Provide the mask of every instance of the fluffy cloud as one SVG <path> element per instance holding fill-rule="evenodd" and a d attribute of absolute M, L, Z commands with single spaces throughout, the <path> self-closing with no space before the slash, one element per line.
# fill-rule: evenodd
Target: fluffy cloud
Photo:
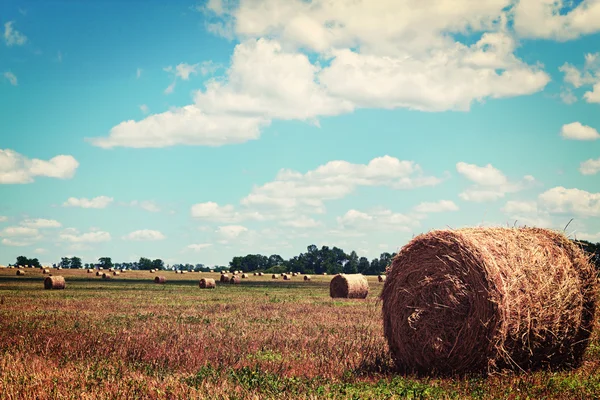
<path fill-rule="evenodd" d="M 194 204 L 191 208 L 191 213 L 192 217 L 202 219 L 219 222 L 230 222 L 228 223 L 240 222 L 244 220 L 262 220 L 266 218 L 260 212 L 246 210 L 240 211 L 236 211 L 233 205 L 227 205 L 221 206 L 214 202 L 207 202 L 201 203 Z"/>
<path fill-rule="evenodd" d="M 521 225 L 524 225 L 540 227 L 552 227 L 552 223 L 547 212 L 539 209 L 536 201 L 508 201 L 502 209 L 503 212 L 512 220 Z"/>
<path fill-rule="evenodd" d="M 238 237 L 244 233 L 248 232 L 248 228 L 240 225 L 228 225 L 226 226 L 219 226 L 216 232 L 219 235 L 224 238 L 224 241 L 228 241 L 234 239 Z"/>
<path fill-rule="evenodd" d="M 62 203 L 64 207 L 72 207 L 91 208 L 100 209 L 105 208 L 112 203 L 114 199 L 111 197 L 103 196 L 99 196 L 91 199 L 83 198 L 76 198 L 72 197 L 68 198 L 66 202 Z"/>
<path fill-rule="evenodd" d="M 47 219 L 43 219 L 37 218 L 39 219 L 27 219 L 21 222 L 21 225 L 25 227 L 32 228 L 57 228 L 62 226 L 58 221 L 54 220 Z"/>
<path fill-rule="evenodd" d="M 585 59 L 585 62 L 581 70 L 571 64 L 566 63 L 558 69 L 564 73 L 564 81 L 575 88 L 579 88 L 585 86 L 591 86 L 591 90 L 585 92 L 583 98 L 589 103 L 600 103 L 600 53 L 588 53 L 584 55 Z"/>
<path fill-rule="evenodd" d="M 4 30 L 4 38 L 6 43 L 8 47 L 15 45 L 19 46 L 23 45 L 27 42 L 27 38 L 25 35 L 13 28 L 14 21 L 9 21 L 4 24 L 5 29 Z"/>
<path fill-rule="evenodd" d="M 93 243 L 106 242 L 111 240 L 111 235 L 107 232 L 98 230 L 85 233 L 81 234 L 77 229 L 72 228 L 64 229 L 64 232 L 59 235 L 60 240 L 67 242 L 78 244 L 89 243 Z"/>
<path fill-rule="evenodd" d="M 520 36 L 528 38 L 538 38 L 553 39 L 563 41 L 575 39 L 583 35 L 595 33 L 600 31 L 600 3 L 596 0 L 583 0 L 575 7 L 571 7 L 575 2 L 563 0 L 521 0 L 514 6 L 514 28 Z M 565 8 L 570 8 L 568 12 L 564 12 Z"/>
<path fill-rule="evenodd" d="M 594 175 L 600 172 L 600 158 L 598 159 L 590 159 L 581 163 L 579 168 L 580 172 L 584 175 Z"/>
<path fill-rule="evenodd" d="M 561 136 L 566 139 L 579 140 L 595 140 L 600 139 L 600 133 L 595 129 L 589 126 L 583 125 L 579 122 L 574 122 L 567 124 L 563 125 L 561 132 Z"/>
<path fill-rule="evenodd" d="M 321 222 L 315 220 L 315 219 L 304 216 L 300 216 L 300 217 L 293 219 L 280 221 L 280 225 L 283 226 L 301 229 L 316 228 L 322 226 Z"/>
<path fill-rule="evenodd" d="M 124 240 L 141 241 L 153 241 L 162 240 L 166 238 L 164 234 L 159 231 L 155 230 L 138 230 L 130 233 L 122 237 Z"/>
<path fill-rule="evenodd" d="M 541 205 L 551 213 L 566 214 L 574 214 L 580 216 L 595 217 L 600 216 L 600 193 L 592 193 L 575 188 L 569 189 L 562 187 L 554 187 L 539 195 L 538 199 Z"/>
<path fill-rule="evenodd" d="M 0 232 L 0 236 L 11 237 L 17 236 L 22 237 L 35 237 L 39 235 L 39 231 L 36 228 L 23 226 L 11 226 L 5 228 Z"/>
<path fill-rule="evenodd" d="M 79 164 L 71 155 L 62 155 L 56 156 L 47 161 L 38 159 L 29 159 L 18 153 L 12 150 L 6 149 L 4 150 L 0 149 L 0 184 L 23 184 L 33 182 L 35 177 L 42 176 L 63 179 L 69 179 L 73 177 Z"/>
<path fill-rule="evenodd" d="M 198 252 L 199 251 L 203 250 L 212 246 L 212 244 L 208 243 L 203 243 L 199 244 L 191 244 L 186 247 L 187 249 Z"/>
<path fill-rule="evenodd" d="M 423 202 L 418 205 L 414 209 L 414 211 L 420 213 L 433 213 L 451 211 L 458 211 L 459 209 L 457 205 L 453 202 L 449 200 L 441 200 L 437 202 Z"/>
<path fill-rule="evenodd" d="M 411 232 L 415 227 L 419 226 L 419 222 L 416 218 L 399 213 L 395 213 L 390 210 L 384 209 L 376 209 L 369 212 L 364 212 L 353 209 L 351 209 L 342 216 L 337 218 L 337 221 L 340 226 L 340 230 L 352 231 L 358 234 L 362 234 L 367 231 L 392 231 Z"/>
<path fill-rule="evenodd" d="M 523 177 L 522 181 L 517 183 L 509 182 L 508 178 L 499 170 L 494 167 L 490 164 L 482 167 L 476 165 L 463 162 L 456 163 L 457 171 L 466 178 L 476 184 L 461 192 L 459 195 L 463 200 L 475 202 L 484 202 L 497 200 L 504 197 L 506 193 L 517 192 L 536 180 L 530 175 Z"/>
<path fill-rule="evenodd" d="M 18 81 L 17 78 L 12 72 L 8 71 L 6 72 L 4 72 L 3 76 L 8 80 L 11 85 L 16 86 L 18 85 Z"/>
<path fill-rule="evenodd" d="M 155 202 L 151 201 L 140 201 L 134 200 L 129 203 L 130 206 L 134 207 L 138 207 L 144 210 L 151 212 L 159 212 L 160 208 Z"/>
<path fill-rule="evenodd" d="M 24 241 L 20 240 L 14 240 L 6 238 L 5 238 L 0 242 L 4 245 L 8 246 L 21 247 L 31 245 L 31 242 Z"/>

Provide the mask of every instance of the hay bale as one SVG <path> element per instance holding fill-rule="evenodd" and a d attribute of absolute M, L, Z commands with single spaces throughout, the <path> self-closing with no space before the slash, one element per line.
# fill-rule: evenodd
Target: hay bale
<path fill-rule="evenodd" d="M 239 275 L 233 275 L 229 281 L 230 284 L 239 284 L 241 283 L 241 279 Z"/>
<path fill-rule="evenodd" d="M 325 272 L 323 272 L 322 275 L 325 276 L 328 274 Z"/>
<path fill-rule="evenodd" d="M 181 271 L 181 274 L 185 274 L 189 271 Z"/>
<path fill-rule="evenodd" d="M 43 269 L 42 272 L 44 274 L 48 274 L 50 273 L 50 269 Z"/>
<path fill-rule="evenodd" d="M 244 273 L 241 275 L 241 278 L 248 278 L 248 274 Z"/>
<path fill-rule="evenodd" d="M 305 275 L 304 277 L 304 281 L 309 281 L 311 280 L 311 276 L 309 275 Z"/>
<path fill-rule="evenodd" d="M 49 290 L 58 290 L 65 289 L 66 285 L 66 283 L 64 277 L 60 276 L 51 276 L 44 278 L 44 289 Z"/>
<path fill-rule="evenodd" d="M 57 267 L 57 270 L 62 270 L 62 267 Z"/>
<path fill-rule="evenodd" d="M 113 272 L 114 270 L 112 267 L 108 269 L 109 272 Z"/>
<path fill-rule="evenodd" d="M 378 277 L 378 281 L 381 282 L 385 282 L 386 280 L 386 275 L 379 275 Z"/>
<path fill-rule="evenodd" d="M 330 283 L 330 296 L 333 298 L 354 298 L 363 299 L 367 297 L 369 290 L 368 282 L 365 276 L 361 274 L 337 274 L 332 279 Z"/>
<path fill-rule="evenodd" d="M 17 269 L 16 275 L 19 276 L 24 276 L 26 274 L 25 271 L 19 269 L 18 271 Z"/>
<path fill-rule="evenodd" d="M 291 280 L 291 276 L 287 274 L 283 274 L 283 280 Z"/>
<path fill-rule="evenodd" d="M 102 276 L 102 273 L 99 271 L 97 271 L 95 275 L 98 276 Z"/>
<path fill-rule="evenodd" d="M 113 276 L 117 276 L 121 274 L 120 273 L 119 271 L 113 271 Z"/>
<path fill-rule="evenodd" d="M 152 269 L 148 271 L 151 273 L 155 273 L 155 271 L 156 270 Z"/>
<path fill-rule="evenodd" d="M 220 278 L 220 282 L 226 283 L 229 282 L 230 278 L 228 274 L 222 274 Z"/>
<path fill-rule="evenodd" d="M 93 273 L 93 270 L 92 269 L 88 269 L 87 272 L 88 273 Z"/>
<path fill-rule="evenodd" d="M 255 272 L 254 271 L 253 276 L 258 276 L 258 274 L 259 273 Z"/>
<path fill-rule="evenodd" d="M 259 276 L 263 276 L 265 274 L 263 272 L 259 272 L 258 274 Z"/>
<path fill-rule="evenodd" d="M 384 331 L 393 357 L 400 370 L 432 374 L 446 374 L 490 371 L 507 368 L 534 369 L 549 367 L 571 367 L 579 365 L 588 343 L 593 324 L 596 304 L 596 282 L 594 269 L 583 251 L 561 233 L 539 228 L 467 228 L 456 230 L 439 230 L 418 236 L 401 249 L 393 261 L 381 295 L 383 305 Z"/>
<path fill-rule="evenodd" d="M 110 276 L 109 273 L 105 273 L 107 272 L 103 273 L 102 274 L 102 279 L 105 279 L 108 280 L 112 278 Z"/>
<path fill-rule="evenodd" d="M 163 276 L 156 276 L 154 279 L 154 283 L 161 284 L 165 284 L 166 282 L 166 278 Z"/>
<path fill-rule="evenodd" d="M 210 278 L 202 278 L 199 282 L 199 287 L 203 289 L 208 288 L 216 288 L 216 283 L 214 279 Z"/>
<path fill-rule="evenodd" d="M 278 279 L 279 278 L 279 274 L 272 274 L 272 279 Z"/>
<path fill-rule="evenodd" d="M 222 274 L 220 275 L 223 275 L 227 272 L 224 271 L 219 272 Z"/>

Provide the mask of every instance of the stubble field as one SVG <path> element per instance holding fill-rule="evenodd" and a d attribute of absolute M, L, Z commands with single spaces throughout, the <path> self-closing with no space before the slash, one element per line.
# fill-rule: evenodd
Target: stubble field
<path fill-rule="evenodd" d="M 1 269 L 0 274 L 0 399 L 34 398 L 38 399 L 207 398 L 215 399 L 302 398 L 378 399 L 387 398 L 419 398 L 534 399 L 553 398 L 578 399 L 600 397 L 600 342 L 596 333 L 587 352 L 583 366 L 575 371 L 498 374 L 490 377 L 429 378 L 397 375 L 393 370 L 381 324 L 381 306 L 377 298 L 383 286 L 375 277 L 369 277 L 370 293 L 366 300 L 342 300 L 329 298 L 329 276 L 314 276 L 312 281 L 304 282 L 300 276 L 287 281 L 251 276 L 238 285 L 218 284 L 216 289 L 199 289 L 198 280 L 203 277 L 218 278 L 220 274 L 159 272 L 168 279 L 165 285 L 153 284 L 154 274 L 144 271 L 130 271 L 106 281 L 83 270 L 52 271 L 68 280 L 66 290 L 44 290 L 42 270 L 26 269 L 26 276 L 16 276 L 16 269 Z"/>

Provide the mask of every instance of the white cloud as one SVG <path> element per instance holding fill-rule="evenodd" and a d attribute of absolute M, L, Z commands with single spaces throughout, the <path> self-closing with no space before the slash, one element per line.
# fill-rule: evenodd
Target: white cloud
<path fill-rule="evenodd" d="M 280 225 L 283 226 L 302 229 L 312 228 L 316 228 L 322 226 L 321 222 L 315 220 L 315 219 L 304 216 L 300 216 L 300 217 L 293 219 L 280 221 Z"/>
<path fill-rule="evenodd" d="M 244 233 L 248 232 L 248 228 L 240 225 L 228 225 L 226 226 L 219 226 L 216 233 L 223 237 L 226 241 L 234 239 L 238 237 Z"/>
<path fill-rule="evenodd" d="M 143 70 L 141 68 L 137 68 L 136 73 L 136 78 L 140 79 L 139 78 L 141 77 L 142 73 Z"/>
<path fill-rule="evenodd" d="M 27 37 L 23 34 L 13 28 L 14 21 L 9 21 L 4 24 L 5 29 L 4 32 L 4 38 L 6 43 L 8 47 L 15 45 L 19 46 L 24 45 L 27 41 Z"/>
<path fill-rule="evenodd" d="M 236 211 L 233 205 L 227 205 L 221 206 L 217 203 L 213 202 L 207 202 L 203 203 L 198 203 L 191 206 L 191 217 L 219 222 L 230 222 L 228 223 L 240 222 L 244 220 L 264 220 L 265 216 L 258 212 L 248 210 Z"/>
<path fill-rule="evenodd" d="M 552 223 L 547 212 L 539 209 L 538 204 L 534 201 L 508 201 L 501 210 L 512 220 L 513 220 L 519 225 L 524 225 L 549 228 L 552 228 Z"/>
<path fill-rule="evenodd" d="M 390 231 L 411 232 L 413 228 L 419 226 L 419 222 L 416 218 L 399 213 L 395 213 L 390 210 L 384 209 L 376 209 L 369 212 L 364 212 L 353 209 L 351 209 L 342 216 L 337 218 L 337 221 L 340 226 L 340 230 L 350 231 L 361 235 L 369 231 Z"/>
<path fill-rule="evenodd" d="M 449 200 L 440 200 L 436 202 L 423 202 L 416 206 L 414 210 L 419 213 L 433 213 L 449 211 L 458 211 L 459 209 L 457 205 L 453 202 Z"/>
<path fill-rule="evenodd" d="M 159 212 L 160 208 L 155 202 L 151 201 L 140 201 L 134 200 L 129 203 L 130 206 L 135 207 L 139 207 L 144 210 L 151 212 Z"/>
<path fill-rule="evenodd" d="M 31 244 L 30 242 L 15 240 L 5 238 L 3 239 L 2 240 L 2 244 L 8 246 L 20 247 L 27 246 Z"/>
<path fill-rule="evenodd" d="M 579 168 L 580 172 L 584 175 L 594 175 L 600 172 L 600 158 L 596 159 L 590 159 L 581 163 Z"/>
<path fill-rule="evenodd" d="M 566 0 L 521 0 L 514 6 L 514 28 L 519 35 L 526 38 L 542 38 L 563 41 L 575 39 L 583 35 L 592 34 L 600 31 L 600 3 L 596 0 L 583 0 L 576 7 L 572 7 L 568 12 L 563 12 L 563 7 L 572 6 L 573 2 Z"/>
<path fill-rule="evenodd" d="M 143 241 L 153 241 L 162 240 L 166 238 L 164 234 L 159 231 L 155 230 L 144 230 L 140 230 L 134 231 L 122 237 L 124 240 Z"/>
<path fill-rule="evenodd" d="M 174 81 L 164 90 L 164 94 L 169 94 L 173 93 L 176 85 L 176 81 Z"/>
<path fill-rule="evenodd" d="M 149 107 L 145 104 L 143 104 L 139 106 L 140 109 L 143 114 L 148 114 L 149 112 Z"/>
<path fill-rule="evenodd" d="M 212 244 L 208 243 L 203 243 L 199 244 L 191 244 L 186 247 L 187 249 L 192 250 L 197 252 L 203 250 L 212 246 Z"/>
<path fill-rule="evenodd" d="M 589 91 L 584 94 L 584 97 L 588 103 L 600 103 L 600 77 L 598 81 L 593 87 L 592 90 L 593 91 Z"/>
<path fill-rule="evenodd" d="M 469 180 L 476 184 L 468 188 L 459 194 L 459 197 L 466 201 L 481 202 L 494 201 L 504 197 L 506 193 L 516 192 L 536 181 L 531 175 L 524 176 L 521 182 L 514 183 L 509 181 L 507 177 L 499 170 L 489 164 L 483 167 L 463 162 L 458 162 L 456 166 L 458 172 Z"/>
<path fill-rule="evenodd" d="M 537 213 L 538 210 L 536 201 L 508 201 L 502 209 L 502 211 L 508 214 L 515 214 L 522 213 L 526 214 Z"/>
<path fill-rule="evenodd" d="M 538 199 L 541 205 L 551 213 L 566 214 L 574 214 L 580 216 L 596 217 L 600 215 L 600 193 L 592 193 L 575 188 L 569 189 L 562 187 L 554 187 L 539 195 Z"/>
<path fill-rule="evenodd" d="M 4 72 L 3 76 L 8 80 L 11 85 L 16 86 L 18 85 L 18 81 L 17 78 L 12 72 L 8 71 L 6 72 Z"/>
<path fill-rule="evenodd" d="M 577 102 L 577 98 L 570 89 L 565 90 L 561 91 L 560 96 L 561 100 L 566 104 L 573 104 Z"/>
<path fill-rule="evenodd" d="M 585 59 L 585 62 L 581 70 L 571 64 L 566 63 L 558 69 L 564 73 L 564 81 L 575 88 L 579 88 L 585 86 L 592 86 L 590 91 L 585 91 L 583 98 L 589 103 L 600 103 L 600 53 L 588 53 L 584 55 Z M 575 96 L 571 93 L 569 97 L 572 100 Z"/>
<path fill-rule="evenodd" d="M 596 234 L 591 234 L 583 232 L 579 232 L 575 234 L 576 239 L 581 240 L 585 240 L 594 243 L 600 243 L 600 232 L 594 233 Z"/>
<path fill-rule="evenodd" d="M 199 64 L 195 64 L 191 65 L 186 63 L 181 63 L 174 67 L 170 66 L 163 69 L 166 71 L 172 73 L 176 76 L 184 80 L 189 80 L 190 74 L 198 74 Z"/>
<path fill-rule="evenodd" d="M 62 155 L 56 156 L 47 161 L 38 159 L 29 159 L 22 155 L 12 150 L 7 149 L 5 150 L 0 149 L 0 184 L 23 184 L 33 182 L 35 177 L 42 176 L 63 179 L 69 179 L 73 177 L 79 164 L 71 155 Z"/>
<path fill-rule="evenodd" d="M 8 217 L 4 216 L 0 216 L 0 222 L 4 222 L 8 220 Z"/>
<path fill-rule="evenodd" d="M 21 222 L 21 225 L 25 227 L 32 228 L 57 228 L 62 226 L 58 221 L 49 219 L 43 219 L 39 218 L 37 219 L 28 219 Z"/>
<path fill-rule="evenodd" d="M 34 248 L 34 253 L 39 254 L 44 254 L 48 251 L 46 249 L 42 248 L 36 248 L 35 250 Z"/>
<path fill-rule="evenodd" d="M 58 236 L 62 241 L 79 244 L 84 243 L 93 243 L 106 242 L 111 240 L 111 236 L 110 233 L 103 231 L 93 231 L 81 234 L 77 229 L 71 228 L 67 228 Z"/>
<path fill-rule="evenodd" d="M 0 232 L 0 236 L 12 237 L 16 236 L 23 237 L 35 237 L 39 235 L 39 231 L 33 227 L 17 226 L 11 226 L 5 228 Z"/>
<path fill-rule="evenodd" d="M 567 124 L 563 125 L 561 132 L 561 136 L 566 139 L 579 140 L 595 140 L 600 139 L 600 133 L 595 129 L 589 126 L 583 125 L 579 122 L 574 122 Z"/>
<path fill-rule="evenodd" d="M 99 196 L 91 199 L 85 198 L 78 198 L 72 197 L 68 198 L 66 202 L 62 203 L 64 207 L 74 207 L 89 208 L 100 209 L 105 208 L 112 203 L 114 199 L 111 197 L 103 196 Z"/>

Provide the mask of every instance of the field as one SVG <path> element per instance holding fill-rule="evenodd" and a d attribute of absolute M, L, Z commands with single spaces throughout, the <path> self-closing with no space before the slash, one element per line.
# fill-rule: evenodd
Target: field
<path fill-rule="evenodd" d="M 159 272 L 168 279 L 165 285 L 153 284 L 154 273 L 131 270 L 107 281 L 81 270 L 51 271 L 66 278 L 67 290 L 43 291 L 43 276 L 40 270 L 26 269 L 26 276 L 16 276 L 16 269 L 0 269 L 0 399 L 45 398 L 73 399 L 172 398 L 256 399 L 261 398 L 321 398 L 360 399 L 411 398 L 537 399 L 552 398 L 577 399 L 600 397 L 600 340 L 595 333 L 582 367 L 575 371 L 498 374 L 490 377 L 477 376 L 440 379 L 394 375 L 382 330 L 378 296 L 383 286 L 375 277 L 369 277 L 370 293 L 366 300 L 332 300 L 329 296 L 329 276 L 313 276 L 313 282 L 304 282 L 301 276 L 288 281 L 251 276 L 238 285 L 218 284 L 215 290 L 199 290 L 197 281 L 202 277 L 218 278 L 219 274 Z"/>

